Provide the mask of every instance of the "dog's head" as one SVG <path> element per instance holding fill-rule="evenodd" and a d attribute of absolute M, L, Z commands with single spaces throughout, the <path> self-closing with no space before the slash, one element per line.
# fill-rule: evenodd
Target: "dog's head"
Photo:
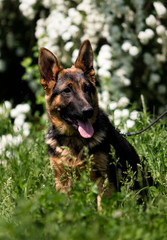
<path fill-rule="evenodd" d="M 71 135 L 80 133 L 83 138 L 91 138 L 94 133 L 93 125 L 96 120 L 97 115 L 98 111 L 98 104 L 96 88 L 95 83 L 95 73 L 93 67 L 93 53 L 91 45 L 88 39 L 82 43 L 79 52 L 79 54 L 74 65 L 71 68 L 63 69 L 60 65 L 57 59 L 50 51 L 45 48 L 40 48 L 39 59 L 39 68 L 41 76 L 41 85 L 44 87 L 46 104 L 48 115 L 50 120 L 56 128 L 61 134 L 67 135 Z"/>

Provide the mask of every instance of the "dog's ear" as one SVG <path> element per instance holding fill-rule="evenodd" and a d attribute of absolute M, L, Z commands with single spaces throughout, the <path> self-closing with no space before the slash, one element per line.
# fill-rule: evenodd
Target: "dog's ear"
<path fill-rule="evenodd" d="M 54 54 L 47 49 L 45 48 L 41 48 L 39 52 L 39 60 L 38 58 L 39 69 L 41 77 L 41 84 L 43 87 L 46 93 L 49 93 L 53 85 L 55 84 L 57 75 L 62 69 L 62 68 L 59 63 L 57 59 Z"/>
<path fill-rule="evenodd" d="M 85 74 L 91 74 L 89 75 L 94 76 L 95 73 L 93 67 L 93 51 L 89 40 L 85 40 L 82 44 L 79 50 L 79 53 L 77 59 L 75 63 L 75 67 L 78 68 L 82 69 L 83 70 Z"/>

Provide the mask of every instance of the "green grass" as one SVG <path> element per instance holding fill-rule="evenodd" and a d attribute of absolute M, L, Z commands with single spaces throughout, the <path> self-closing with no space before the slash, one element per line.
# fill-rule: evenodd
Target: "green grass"
<path fill-rule="evenodd" d="M 96 211 L 96 204 L 97 188 L 89 179 L 85 171 L 78 182 L 74 178 L 74 188 L 71 197 L 70 204 L 68 204 L 68 197 L 55 191 L 54 180 L 52 170 L 50 167 L 46 148 L 44 141 L 45 130 L 40 130 L 39 125 L 33 128 L 29 137 L 25 138 L 23 142 L 17 147 L 7 147 L 0 159 L 0 239 L 6 240 L 11 239 L 33 239 L 31 240 L 50 239 L 62 240 L 71 239 L 78 240 L 82 239 L 103 240 L 113 239 L 122 240 L 152 240 L 167 239 L 167 147 L 167 134 L 165 122 L 162 121 L 141 135 L 127 138 L 134 146 L 151 173 L 155 181 L 156 185 L 148 188 L 149 197 L 141 204 L 137 203 L 139 192 L 131 191 L 127 183 L 122 187 L 120 192 L 114 193 L 111 199 L 103 199 L 102 203 L 103 209 L 100 213 Z M 142 114 L 133 130 L 139 130 L 143 125 L 148 123 L 149 118 Z M 10 123 L 4 121 L 0 128 L 1 135 L 12 130 Z"/>

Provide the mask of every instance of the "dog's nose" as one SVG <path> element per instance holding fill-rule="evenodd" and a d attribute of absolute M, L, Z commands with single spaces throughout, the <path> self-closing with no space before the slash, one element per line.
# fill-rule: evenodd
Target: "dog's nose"
<path fill-rule="evenodd" d="M 94 112 L 92 107 L 91 106 L 87 106 L 82 109 L 82 113 L 84 118 L 87 119 L 92 117 Z"/>

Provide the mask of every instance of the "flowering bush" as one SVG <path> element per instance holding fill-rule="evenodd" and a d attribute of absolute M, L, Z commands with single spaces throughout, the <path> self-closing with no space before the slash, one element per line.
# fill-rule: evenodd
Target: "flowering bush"
<path fill-rule="evenodd" d="M 0 106 L 0 125 L 1 123 L 0 132 L 0 157 L 4 152 L 8 156 L 10 155 L 10 151 L 7 151 L 7 148 L 17 147 L 18 146 L 22 143 L 24 138 L 27 137 L 30 133 L 30 122 L 29 124 L 26 120 L 25 122 L 28 113 L 30 112 L 30 108 L 29 104 L 18 104 L 16 107 L 12 109 L 12 105 L 9 101 L 5 101 L 3 105 Z M 11 125 L 9 120 L 13 120 L 13 124 Z M 9 123 L 8 124 L 5 122 L 9 121 Z M 7 128 L 5 127 L 8 126 Z"/>
<path fill-rule="evenodd" d="M 95 66 L 98 80 L 101 87 L 101 94 L 104 96 L 103 92 L 109 92 L 108 102 L 104 101 L 105 106 L 108 110 L 111 99 L 114 106 L 118 105 L 119 99 L 124 99 L 126 104 L 130 101 L 140 101 L 140 95 L 143 94 L 151 110 L 153 106 L 160 107 L 160 112 L 167 108 L 166 99 L 167 91 L 165 74 L 167 70 L 166 58 L 167 50 L 167 30 L 166 26 L 167 14 L 167 10 L 165 6 L 165 0 L 148 2 L 141 0 L 128 1 L 124 0 L 109 0 L 105 1 L 93 0 L 85 0 L 81 1 L 77 0 L 72 1 L 60 0 L 42 0 L 40 4 L 44 7 L 39 14 L 39 18 L 36 23 L 36 28 L 35 35 L 38 41 L 38 48 L 43 46 L 54 52 L 64 67 L 70 66 L 74 61 L 77 55 L 79 47 L 82 41 L 88 38 L 91 42 L 95 53 Z M 20 9 L 27 18 L 33 19 L 38 10 L 37 5 L 38 0 L 20 0 Z M 31 72 L 28 64 L 29 73 L 26 77 L 29 81 L 33 89 L 37 89 L 32 78 L 34 67 Z M 100 97 L 102 102 L 104 97 Z"/>

